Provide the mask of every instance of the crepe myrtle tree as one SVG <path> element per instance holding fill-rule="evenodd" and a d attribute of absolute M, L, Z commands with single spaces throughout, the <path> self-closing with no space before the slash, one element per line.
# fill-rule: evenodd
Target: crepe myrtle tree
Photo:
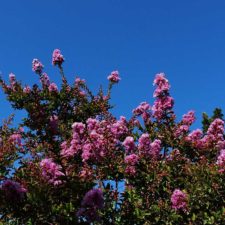
<path fill-rule="evenodd" d="M 63 69 L 64 58 L 60 50 L 55 49 L 52 56 L 52 64 L 58 68 L 62 79 L 60 88 L 54 83 L 44 71 L 44 66 L 37 58 L 32 61 L 32 69 L 39 76 L 40 85 L 24 86 L 16 78 L 14 74 L 9 74 L 9 84 L 1 78 L 0 83 L 9 101 L 16 110 L 24 110 L 28 113 L 16 129 L 10 127 L 11 118 L 4 122 L 0 130 L 0 161 L 1 182 L 0 193 L 0 221 L 4 224 L 76 224 L 153 225 L 163 224 L 168 225 L 176 224 L 180 225 L 225 224 L 225 155 L 224 124 L 222 117 L 222 112 L 217 109 L 212 118 L 205 116 L 203 122 L 203 129 L 190 130 L 195 120 L 194 111 L 190 111 L 183 115 L 182 120 L 178 120 L 173 109 L 174 100 L 170 94 L 170 85 L 164 74 L 160 73 L 156 75 L 153 83 L 155 87 L 153 105 L 143 102 L 133 110 L 131 118 L 127 119 L 122 116 L 118 119 L 110 113 L 111 106 L 109 103 L 112 86 L 120 81 L 119 71 L 114 71 L 108 76 L 109 84 L 106 95 L 101 88 L 95 96 L 87 86 L 85 81 L 77 77 L 72 85 L 68 82 Z"/>

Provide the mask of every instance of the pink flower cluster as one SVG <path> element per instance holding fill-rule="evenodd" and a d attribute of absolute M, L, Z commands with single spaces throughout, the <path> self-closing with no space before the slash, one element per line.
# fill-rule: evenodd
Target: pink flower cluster
<path fill-rule="evenodd" d="M 205 148 L 210 147 L 216 147 L 220 149 L 224 147 L 225 143 L 224 138 L 224 121 L 220 119 L 215 119 L 210 125 L 207 131 L 207 134 L 201 139 L 202 143 Z"/>
<path fill-rule="evenodd" d="M 22 146 L 22 137 L 20 133 L 15 133 L 11 135 L 10 136 L 9 140 L 15 145 Z"/>
<path fill-rule="evenodd" d="M 33 59 L 32 64 L 32 70 L 38 74 L 41 74 L 44 67 L 41 62 L 37 59 Z"/>
<path fill-rule="evenodd" d="M 123 145 L 125 148 L 126 152 L 131 152 L 136 148 L 134 140 L 134 138 L 130 136 L 126 137 L 122 144 L 123 144 Z"/>
<path fill-rule="evenodd" d="M 158 97 L 162 95 L 163 95 L 169 91 L 170 87 L 170 85 L 168 81 L 165 77 L 165 74 L 164 73 L 160 73 L 158 74 L 157 74 L 154 80 L 153 85 L 156 85 L 157 87 L 155 91 L 154 92 L 153 97 Z"/>
<path fill-rule="evenodd" d="M 119 76 L 119 72 L 117 71 L 112 71 L 110 75 L 108 76 L 108 80 L 112 82 L 113 83 L 118 83 L 121 79 Z"/>
<path fill-rule="evenodd" d="M 65 176 L 65 174 L 61 172 L 62 167 L 54 162 L 53 161 L 53 160 L 49 158 L 45 158 L 40 162 L 40 166 L 42 173 L 42 175 L 49 183 L 54 185 L 55 186 L 62 184 L 62 182 L 61 177 Z"/>
<path fill-rule="evenodd" d="M 187 211 L 187 203 L 188 201 L 187 194 L 178 189 L 175 189 L 171 197 L 172 207 L 173 209 L 177 210 L 181 210 L 185 212 Z"/>
<path fill-rule="evenodd" d="M 40 81 L 43 87 L 44 89 L 44 87 L 48 87 L 50 84 L 50 80 L 47 74 L 45 73 L 43 73 L 40 78 Z"/>
<path fill-rule="evenodd" d="M 215 119 L 210 125 L 205 136 L 203 136 L 203 134 L 201 130 L 199 129 L 193 131 L 184 139 L 187 141 L 197 148 L 202 149 L 213 148 L 215 147 L 220 150 L 224 148 L 225 147 L 224 132 L 224 121 L 220 119 Z"/>
<path fill-rule="evenodd" d="M 140 103 L 140 104 L 137 108 L 133 110 L 133 114 L 136 116 L 139 116 L 145 113 L 149 113 L 148 112 L 151 108 L 151 107 L 147 102 L 144 102 Z"/>
<path fill-rule="evenodd" d="M 197 129 L 193 131 L 185 137 L 185 140 L 191 143 L 193 143 L 191 144 L 197 148 L 200 148 L 200 150 L 203 146 L 202 139 L 201 141 L 203 134 L 202 130 L 198 129 Z"/>
<path fill-rule="evenodd" d="M 192 125 L 195 120 L 195 115 L 194 111 L 190 110 L 192 111 L 190 111 L 186 114 L 184 114 L 182 120 L 182 124 L 189 126 Z"/>
<path fill-rule="evenodd" d="M 50 83 L 50 85 L 48 87 L 49 92 L 58 92 L 58 88 L 56 84 L 54 83 Z"/>
<path fill-rule="evenodd" d="M 218 171 L 223 172 L 225 171 L 225 149 L 222 149 L 220 152 L 220 153 L 217 159 L 217 162 L 216 162 L 220 169 L 220 170 Z"/>
<path fill-rule="evenodd" d="M 23 90 L 24 93 L 28 94 L 32 91 L 31 90 L 30 86 L 25 86 Z"/>
<path fill-rule="evenodd" d="M 126 165 L 127 164 L 126 166 L 125 173 L 129 175 L 135 175 L 136 173 L 136 167 L 135 167 L 139 160 L 139 156 L 135 154 L 131 154 L 131 155 L 126 156 L 124 162 L 125 160 Z"/>
<path fill-rule="evenodd" d="M 77 155 L 81 155 L 83 162 L 90 160 L 98 161 L 104 158 L 110 151 L 110 149 L 115 149 L 115 147 L 119 142 L 119 138 L 123 135 L 125 135 L 128 130 L 125 117 L 121 117 L 120 120 L 115 121 L 107 120 L 102 120 L 100 121 L 96 119 L 90 118 L 86 121 L 86 125 L 80 122 L 75 122 L 72 126 L 73 130 L 72 139 L 69 144 L 65 142 L 61 144 L 61 155 L 66 158 L 73 157 Z"/>
<path fill-rule="evenodd" d="M 152 108 L 153 112 L 153 116 L 158 120 L 161 120 L 169 111 L 170 113 L 172 109 L 174 104 L 174 100 L 173 98 L 169 96 L 169 92 L 170 86 L 168 81 L 165 77 L 165 74 L 161 73 L 158 74 L 157 73 L 153 84 L 157 86 L 155 91 L 154 93 L 154 97 L 158 98 L 156 99 Z"/>
<path fill-rule="evenodd" d="M 62 66 L 60 65 L 64 62 L 64 58 L 63 55 L 62 55 L 60 50 L 59 49 L 55 49 L 53 52 L 52 57 L 52 63 L 53 65 L 57 65 Z"/>
<path fill-rule="evenodd" d="M 143 153 L 146 157 L 150 157 L 149 156 L 154 158 L 158 158 L 160 153 L 161 147 L 161 141 L 157 139 L 152 142 L 150 141 L 150 137 L 148 133 L 143 133 L 145 134 L 142 134 L 138 141 L 139 141 L 138 146 L 138 150 L 139 150 L 142 155 Z"/>
<path fill-rule="evenodd" d="M 143 119 L 146 124 L 149 120 L 150 121 L 151 114 L 150 109 L 151 111 L 151 107 L 147 102 L 143 102 L 141 103 L 140 104 L 135 110 L 134 108 L 133 112 L 134 116 L 141 116 Z"/>

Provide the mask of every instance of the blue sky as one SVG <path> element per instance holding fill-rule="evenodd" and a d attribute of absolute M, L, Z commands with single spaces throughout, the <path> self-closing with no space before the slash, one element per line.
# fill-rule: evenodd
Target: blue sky
<path fill-rule="evenodd" d="M 225 111 L 224 87 L 225 79 L 225 1 L 193 0 L 186 1 L 174 0 L 160 0 L 156 1 L 148 0 L 64 0 L 41 0 L 37 1 L 25 0 L 9 0 L 1 2 L 0 13 L 0 69 L 4 78 L 8 78 L 8 74 L 12 72 L 25 84 L 31 85 L 39 79 L 31 70 L 31 63 L 33 58 L 39 58 L 45 66 L 45 70 L 54 81 L 59 82 L 59 75 L 56 69 L 51 66 L 51 56 L 53 49 L 60 48 L 66 59 L 64 66 L 67 76 L 72 83 L 76 75 L 86 79 L 92 90 L 96 91 L 100 83 L 106 87 L 107 82 L 106 78 L 112 70 L 119 70 L 122 80 L 114 89 L 112 103 L 116 105 L 114 112 L 116 116 L 123 115 L 130 117 L 132 109 L 142 101 L 153 103 L 152 95 L 153 91 L 152 82 L 157 72 L 165 72 L 172 86 L 171 94 L 175 99 L 175 110 L 179 118 L 190 109 L 194 109 L 198 118 L 196 126 L 200 126 L 202 112 L 211 113 L 214 108 L 219 106 Z M 1 90 L 0 92 L 0 117 L 5 118 L 8 114 L 13 112 Z M 24 114 L 17 112 L 17 121 Z"/>

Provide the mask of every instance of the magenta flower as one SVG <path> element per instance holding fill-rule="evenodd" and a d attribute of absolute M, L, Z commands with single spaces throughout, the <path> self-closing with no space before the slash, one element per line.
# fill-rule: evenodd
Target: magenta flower
<path fill-rule="evenodd" d="M 178 210 L 187 211 L 187 205 L 188 199 L 186 193 L 185 193 L 178 189 L 175 189 L 171 197 L 172 207 L 174 209 L 177 211 Z"/>
<path fill-rule="evenodd" d="M 108 80 L 112 82 L 113 83 L 118 83 L 121 79 L 119 76 L 119 72 L 117 71 L 112 71 L 110 75 L 108 76 Z"/>
<path fill-rule="evenodd" d="M 38 59 L 33 59 L 32 64 L 32 70 L 38 74 L 41 74 L 44 66 L 42 64 Z"/>
<path fill-rule="evenodd" d="M 63 55 L 62 55 L 60 50 L 59 49 L 55 49 L 53 52 L 52 57 L 52 63 L 53 65 L 57 65 L 62 66 L 60 65 L 64 62 L 64 58 Z"/>

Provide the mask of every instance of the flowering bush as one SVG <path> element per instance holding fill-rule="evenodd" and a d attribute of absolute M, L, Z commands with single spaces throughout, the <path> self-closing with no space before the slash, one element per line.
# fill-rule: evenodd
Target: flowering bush
<path fill-rule="evenodd" d="M 194 110 L 184 115 L 181 121 L 177 121 L 176 116 L 173 110 L 174 100 L 170 95 L 170 84 L 163 73 L 157 74 L 154 81 L 155 89 L 153 96 L 155 99 L 152 106 L 148 102 L 143 102 L 133 110 L 131 118 L 127 119 L 122 116 L 117 120 L 110 112 L 111 106 L 109 102 L 112 87 L 121 80 L 118 71 L 114 71 L 108 76 L 109 86 L 105 95 L 101 88 L 96 95 L 91 92 L 84 80 L 77 77 L 72 85 L 68 83 L 62 67 L 65 60 L 60 50 L 55 49 L 52 56 L 52 64 L 58 67 L 62 80 L 60 88 L 55 84 L 44 71 L 44 66 L 37 58 L 32 61 L 32 69 L 39 77 L 41 83 L 31 86 L 23 86 L 16 78 L 15 74 L 10 74 L 8 84 L 0 78 L 0 83 L 9 101 L 15 109 L 26 111 L 26 116 L 19 125 L 18 129 L 10 129 L 11 118 L 3 124 L 0 130 L 0 173 L 1 177 L 0 198 L 0 219 L 3 224 L 76 224 L 150 225 L 163 224 L 167 225 L 178 224 L 182 225 L 225 224 L 225 155 L 224 122 L 218 109 L 211 119 L 205 113 L 203 121 L 203 130 L 198 129 L 191 131 L 190 127 L 195 120 Z"/>

